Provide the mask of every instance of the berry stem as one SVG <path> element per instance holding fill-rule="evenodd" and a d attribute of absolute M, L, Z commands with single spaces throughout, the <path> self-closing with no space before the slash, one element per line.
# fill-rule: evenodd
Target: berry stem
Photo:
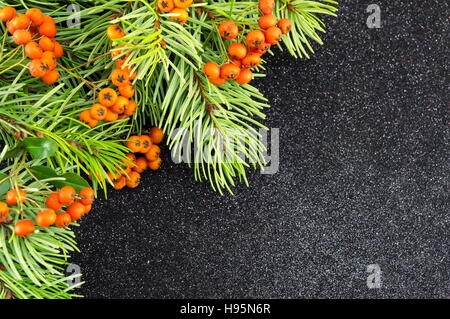
<path fill-rule="evenodd" d="M 93 83 L 87 80 L 72 72 L 68 69 L 61 65 L 59 65 L 60 68 L 69 74 L 78 79 L 84 82 L 95 89 L 100 91 L 101 89 Z"/>
<path fill-rule="evenodd" d="M 68 70 L 72 71 L 82 67 L 98 60 L 106 56 L 110 55 L 110 53 L 108 52 L 103 54 L 99 56 L 97 56 L 97 57 L 86 62 L 75 67 L 68 69 Z"/>
<path fill-rule="evenodd" d="M 44 188 L 51 192 L 53 191 L 48 187 L 48 186 L 35 176 L 26 164 L 24 166 L 26 170 L 40 185 Z"/>

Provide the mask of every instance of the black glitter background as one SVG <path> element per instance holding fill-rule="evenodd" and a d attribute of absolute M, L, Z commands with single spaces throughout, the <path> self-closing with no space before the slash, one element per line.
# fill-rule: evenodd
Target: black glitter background
<path fill-rule="evenodd" d="M 322 48 L 316 45 L 317 53 L 309 60 L 294 60 L 287 52 L 278 54 L 269 60 L 267 77 L 254 82 L 268 96 L 271 106 L 265 125 L 280 129 L 280 169 L 276 175 L 250 174 L 251 187 L 237 186 L 235 196 L 221 196 L 213 192 L 208 185 L 194 182 L 192 171 L 183 165 L 175 165 L 167 161 L 160 172 L 145 174 L 141 188 L 111 193 L 109 200 L 99 199 L 93 211 L 76 231 L 82 253 L 74 256 L 73 261 L 81 267 L 86 284 L 78 292 L 90 298 L 445 298 L 449 295 L 448 234 L 448 94 L 448 1 L 435 0 L 371 1 L 342 1 L 338 18 L 325 18 L 329 26 Z M 366 7 L 371 3 L 379 4 L 382 11 L 382 29 L 368 29 Z M 379 263 L 382 271 L 382 289 L 368 289 L 366 266 Z"/>

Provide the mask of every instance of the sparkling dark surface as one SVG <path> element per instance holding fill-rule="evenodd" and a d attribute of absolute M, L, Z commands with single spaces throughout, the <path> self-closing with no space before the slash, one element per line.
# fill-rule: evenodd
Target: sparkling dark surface
<path fill-rule="evenodd" d="M 266 78 L 254 81 L 273 105 L 264 124 L 280 129 L 280 170 L 274 175 L 250 174 L 251 188 L 237 187 L 235 196 L 221 196 L 210 190 L 209 185 L 196 183 L 189 168 L 166 161 L 161 171 L 145 174 L 141 188 L 111 193 L 109 200 L 100 199 L 77 231 L 81 252 L 72 259 L 81 267 L 86 284 L 78 292 L 90 298 L 254 298 L 447 298 L 449 294 L 448 233 L 448 93 L 448 1 L 404 1 L 376 1 L 382 9 L 382 29 L 368 29 L 366 7 L 375 1 L 342 1 L 338 19 L 326 18 L 329 25 L 323 47 L 315 46 L 317 53 L 309 60 L 295 60 L 286 53 L 278 53 L 270 59 Z M 382 272 L 382 289 L 368 289 L 366 267 L 370 264 L 379 264 Z"/>

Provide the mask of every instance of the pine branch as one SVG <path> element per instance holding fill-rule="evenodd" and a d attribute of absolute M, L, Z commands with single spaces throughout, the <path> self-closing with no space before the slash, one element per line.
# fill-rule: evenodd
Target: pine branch
<path fill-rule="evenodd" d="M 20 203 L 17 208 L 10 208 L 10 221 L 0 224 L 0 296 L 11 298 L 72 298 L 76 296 L 68 291 L 76 287 L 69 287 L 68 280 L 75 277 L 65 275 L 64 266 L 68 264 L 68 257 L 71 252 L 78 251 L 72 230 L 65 228 L 42 228 L 38 227 L 39 231 L 28 237 L 21 238 L 14 235 L 14 224 L 24 218 L 34 220 L 37 213 L 45 206 L 44 201 L 52 191 L 46 186 L 50 190 L 42 190 L 42 184 L 50 181 L 36 180 L 30 173 L 30 164 L 23 161 L 15 161 L 13 165 L 7 167 L 2 171 L 9 172 L 9 183 L 14 186 L 26 190 L 28 199 L 26 203 Z M 4 183 L 3 179 L 0 184 Z"/>
<path fill-rule="evenodd" d="M 2 148 L 0 152 L 0 186 L 7 182 L 13 187 L 26 189 L 31 201 L 19 205 L 11 220 L 0 224 L 0 298 L 76 298 L 67 283 L 68 278 L 63 272 L 70 253 L 77 250 L 72 231 L 67 229 L 45 228 L 27 238 L 18 238 L 13 235 L 13 224 L 20 218 L 34 219 L 38 210 L 44 206 L 44 198 L 51 192 L 53 184 L 66 178 L 67 173 L 91 174 L 95 188 L 106 191 L 107 171 L 118 172 L 128 150 L 122 143 L 133 133 L 139 134 L 151 125 L 162 127 L 168 137 L 167 143 L 176 162 L 184 160 L 193 168 L 195 178 L 200 181 L 209 181 L 213 189 L 221 193 L 232 188 L 238 180 L 248 185 L 247 170 L 264 166 L 264 147 L 259 129 L 268 129 L 260 122 L 265 119 L 266 100 L 254 86 L 229 82 L 219 87 L 209 83 L 202 71 L 205 62 L 228 63 L 227 47 L 232 42 L 223 40 L 218 33 L 218 25 L 225 20 L 233 20 L 239 27 L 239 35 L 234 41 L 245 43 L 245 36 L 248 31 L 258 28 L 259 13 L 257 0 L 237 1 L 217 0 L 205 1 L 197 0 L 189 10 L 190 17 L 188 23 L 180 24 L 171 19 L 172 14 L 162 13 L 156 9 L 156 1 L 87 0 L 65 1 L 44 1 L 0 0 L 0 7 L 11 4 L 21 10 L 36 7 L 53 16 L 58 24 L 59 31 L 57 39 L 64 44 L 65 54 L 59 65 L 61 76 L 58 84 L 50 87 L 28 74 L 26 57 L 21 47 L 15 46 L 1 21 L 0 26 L 3 36 L 0 41 L 0 133 Z M 115 64 L 111 54 L 121 44 L 125 50 L 119 58 L 129 54 L 124 64 L 138 73 L 134 84 L 139 109 L 132 119 L 102 124 L 93 129 L 77 120 L 80 112 L 87 109 L 96 101 L 98 90 L 109 85 L 108 78 Z M 308 1 L 302 0 L 277 0 L 275 13 L 278 18 L 289 18 L 293 23 L 292 32 L 282 40 L 289 52 L 296 57 L 309 57 L 309 52 L 314 52 L 310 40 L 322 44 L 319 33 L 324 31 L 324 24 L 317 15 L 335 15 L 337 2 L 329 0 Z M 29 137 L 47 139 L 56 145 L 56 151 L 46 158 L 34 159 L 22 148 L 23 139 Z M 111 44 L 104 31 L 111 23 L 121 24 L 127 35 Z M 67 10 L 68 4 L 80 7 L 80 26 L 70 25 L 66 22 L 74 17 Z M 52 173 L 50 177 L 38 179 L 32 171 L 32 167 L 41 167 Z M 264 67 L 260 66 L 255 73 L 263 71 Z"/>
<path fill-rule="evenodd" d="M 325 33 L 325 25 L 316 14 L 336 16 L 335 12 L 339 10 L 334 6 L 338 5 L 338 1 L 326 0 L 311 1 L 299 0 L 281 0 L 276 2 L 276 9 L 274 14 L 276 15 L 278 19 L 287 18 L 291 20 L 293 24 L 292 28 L 289 34 L 283 38 L 283 43 L 293 57 L 310 58 L 309 52 L 314 53 L 314 50 L 310 43 L 309 38 L 321 45 L 324 44 L 318 33 L 319 32 Z"/>
<path fill-rule="evenodd" d="M 197 180 L 209 180 L 213 189 L 222 193 L 224 188 L 231 192 L 230 186 L 234 186 L 234 178 L 246 182 L 246 167 L 263 165 L 262 153 L 266 149 L 259 140 L 260 135 L 253 125 L 265 128 L 251 117 L 265 118 L 262 112 L 268 105 L 257 101 L 264 101 L 263 96 L 253 87 L 249 85 L 241 86 L 235 83 L 229 83 L 219 88 L 209 83 L 202 72 L 201 67 L 205 61 L 212 60 L 223 64 L 228 58 L 223 40 L 214 36 L 216 27 L 206 23 L 208 15 L 203 13 L 198 23 L 187 28 L 182 28 L 170 21 L 161 20 L 162 36 L 166 43 L 166 51 L 170 61 L 161 67 L 159 77 L 154 79 L 151 85 L 154 104 L 160 106 L 161 117 L 159 124 L 170 138 L 168 144 L 175 159 L 180 160 L 186 152 L 192 156 L 188 164 L 194 166 L 194 175 Z M 210 149 L 210 154 L 205 153 L 204 149 Z M 190 148 L 196 148 L 192 155 Z M 186 135 L 189 139 L 186 145 Z"/>

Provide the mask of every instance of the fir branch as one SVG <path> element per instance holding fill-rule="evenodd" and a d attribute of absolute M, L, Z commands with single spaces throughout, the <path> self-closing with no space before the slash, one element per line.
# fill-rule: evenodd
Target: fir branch
<path fill-rule="evenodd" d="M 18 9 L 39 8 L 55 18 L 59 29 L 57 39 L 64 44 L 65 54 L 59 65 L 61 76 L 59 84 L 51 87 L 28 75 L 27 62 L 23 48 L 14 44 L 2 22 L 0 28 L 3 33 L 0 49 L 0 133 L 3 149 L 0 153 L 0 184 L 8 180 L 14 188 L 25 188 L 29 194 L 29 201 L 19 205 L 10 221 L 0 224 L 0 298 L 76 298 L 68 284 L 64 269 L 70 253 L 77 250 L 73 234 L 69 229 L 41 229 L 27 239 L 13 236 L 13 224 L 20 218 L 34 218 L 50 191 L 52 179 L 37 180 L 31 170 L 32 165 L 46 165 L 59 174 L 70 172 L 91 175 L 95 189 L 106 189 L 108 171 L 118 172 L 128 150 L 122 143 L 132 132 L 141 133 L 152 124 L 162 127 L 168 137 L 167 143 L 175 160 L 187 158 L 197 180 L 210 182 L 212 188 L 222 194 L 227 189 L 230 193 L 237 180 L 247 184 L 247 169 L 265 166 L 263 155 L 264 150 L 259 129 L 268 129 L 260 122 L 265 119 L 266 100 L 254 86 L 228 82 L 219 88 L 208 81 L 201 70 L 205 62 L 228 63 L 227 46 L 231 43 L 218 36 L 218 25 L 225 20 L 233 20 L 241 31 L 235 41 L 245 43 L 245 36 L 248 31 L 258 28 L 259 13 L 257 0 L 236 1 L 214 0 L 206 2 L 199 0 L 189 9 L 190 20 L 182 25 L 170 19 L 171 15 L 157 11 L 156 1 L 86 0 L 64 1 L 44 1 L 0 0 L 0 7 L 11 4 Z M 79 113 L 91 106 L 99 89 L 108 85 L 108 78 L 115 63 L 110 54 L 119 45 L 124 45 L 124 54 L 128 54 L 125 64 L 138 73 L 134 84 L 138 110 L 131 121 L 121 120 L 114 123 L 104 123 L 92 129 L 78 120 Z M 335 15 L 337 2 L 330 0 L 307 1 L 303 0 L 277 0 L 275 13 L 278 18 L 289 18 L 293 23 L 292 32 L 282 40 L 288 50 L 294 57 L 308 57 L 313 50 L 310 40 L 323 44 L 319 34 L 325 31 L 324 24 L 317 15 Z M 32 160 L 24 150 L 19 150 L 11 160 L 7 155 L 19 145 L 24 137 L 44 137 L 52 140 L 58 148 L 54 155 L 46 159 Z M 121 24 L 127 35 L 111 44 L 104 31 L 111 23 Z M 67 10 L 68 5 L 79 5 L 81 19 L 79 27 L 66 24 L 72 13 Z"/>
<path fill-rule="evenodd" d="M 314 53 L 314 50 L 310 43 L 309 38 L 321 45 L 324 44 L 317 32 L 325 32 L 324 26 L 326 26 L 316 14 L 336 16 L 335 12 L 337 11 L 336 5 L 338 5 L 338 1 L 328 0 L 309 1 L 301 0 L 280 0 L 276 2 L 276 9 L 274 14 L 276 15 L 278 19 L 287 18 L 291 20 L 293 25 L 289 34 L 283 38 L 283 44 L 294 57 L 306 58 L 310 58 L 309 52 Z"/>

